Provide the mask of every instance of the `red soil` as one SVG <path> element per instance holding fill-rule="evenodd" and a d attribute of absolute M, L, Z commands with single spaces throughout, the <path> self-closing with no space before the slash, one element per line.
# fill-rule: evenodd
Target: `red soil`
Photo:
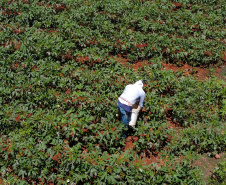
<path fill-rule="evenodd" d="M 61 11 L 59 10 L 64 10 L 66 8 L 64 4 L 57 4 L 53 6 L 53 9 L 56 10 Z"/>
<path fill-rule="evenodd" d="M 124 57 L 127 57 L 125 56 L 118 55 L 116 59 L 116 61 L 122 64 L 123 66 L 128 67 L 128 62 L 131 60 Z"/>
<path fill-rule="evenodd" d="M 4 184 L 4 182 L 1 178 L 0 180 L 0 184 Z"/>
<path fill-rule="evenodd" d="M 171 70 L 175 72 L 178 71 L 183 71 L 185 76 L 192 75 L 198 77 L 200 81 L 202 81 L 208 79 L 210 74 L 209 70 L 204 67 L 193 67 L 188 64 L 182 64 L 182 66 L 180 67 L 173 64 L 167 63 L 163 63 L 162 61 L 163 70 Z M 150 62 L 143 60 L 139 60 L 141 61 L 134 61 L 132 65 L 132 67 L 135 71 L 140 70 L 145 70 L 145 67 L 149 66 L 153 63 L 148 63 Z M 126 55 L 118 55 L 118 58 L 117 56 L 116 61 L 122 64 L 123 66 L 128 67 L 129 67 L 130 59 L 128 59 L 127 60 Z M 219 75 L 224 68 L 226 63 L 226 62 L 220 67 L 214 66 L 215 73 L 214 74 L 215 76 L 219 76 Z M 222 56 L 223 60 L 224 61 L 226 61 L 226 52 L 222 51 L 223 57 Z M 211 55 L 213 54 L 209 52 L 205 52 L 206 55 Z"/>
<path fill-rule="evenodd" d="M 5 47 L 9 46 L 12 47 L 12 46 L 18 50 L 19 50 L 21 45 L 22 45 L 22 43 L 9 41 L 7 42 L 9 43 L 5 42 L 4 44 L 0 45 L 1 46 Z"/>
<path fill-rule="evenodd" d="M 164 160 L 161 158 L 160 153 L 156 152 L 153 153 L 149 151 L 146 151 L 146 153 L 144 151 L 139 157 L 144 162 L 143 165 L 148 165 L 152 163 L 159 163 L 157 164 L 162 165 L 164 164 Z M 133 143 L 139 140 L 138 136 L 128 136 L 125 141 L 125 147 L 124 151 L 127 150 L 133 150 L 135 147 Z M 147 154 L 145 154 L 148 153 L 148 157 Z"/>
<path fill-rule="evenodd" d="M 144 70 L 146 66 L 147 66 L 151 65 L 152 64 L 147 62 L 147 61 L 139 61 L 133 64 L 133 68 L 134 70 L 143 69 Z"/>
<path fill-rule="evenodd" d="M 125 150 L 126 150 L 134 149 L 135 145 L 134 147 L 133 142 L 139 141 L 137 140 L 140 139 L 136 136 L 128 136 L 125 141 Z"/>
<path fill-rule="evenodd" d="M 23 33 L 25 31 L 25 27 L 24 29 L 13 30 L 13 33 L 16 34 Z"/>
<path fill-rule="evenodd" d="M 180 71 L 180 70 L 184 71 L 184 75 L 186 76 L 191 75 L 198 77 L 201 81 L 208 79 L 210 74 L 209 70 L 208 70 L 203 67 L 193 67 L 187 64 L 182 65 L 184 66 L 178 67 L 172 64 L 168 64 L 162 63 L 163 67 L 163 70 L 167 70 Z M 219 76 L 220 72 L 222 71 L 225 66 L 225 64 L 221 67 L 219 67 L 215 66 L 214 68 L 215 72 L 214 74 L 215 76 Z"/>
<path fill-rule="evenodd" d="M 223 57 L 222 57 L 224 62 L 226 62 L 226 51 L 222 51 L 222 53 Z"/>
<path fill-rule="evenodd" d="M 164 161 L 159 155 L 155 156 L 153 156 L 150 152 L 150 156 L 149 157 L 143 156 L 142 161 L 143 159 L 143 161 L 147 166 L 152 163 L 159 163 L 157 164 L 161 166 L 164 165 Z"/>

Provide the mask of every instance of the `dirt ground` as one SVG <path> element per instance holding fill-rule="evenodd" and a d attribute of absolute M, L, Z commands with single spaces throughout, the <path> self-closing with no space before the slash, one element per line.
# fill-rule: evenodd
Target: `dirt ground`
<path fill-rule="evenodd" d="M 199 156 L 199 159 L 192 163 L 194 164 L 191 165 L 196 166 L 201 170 L 203 175 L 204 180 L 208 185 L 208 180 L 211 176 L 214 170 L 214 169 L 217 164 L 226 160 L 226 153 L 222 153 L 220 154 L 216 157 L 209 157 L 208 154 L 204 154 Z"/>
<path fill-rule="evenodd" d="M 184 76 L 191 75 L 198 77 L 201 80 L 205 80 L 209 78 L 211 76 L 216 76 L 224 80 L 226 80 L 226 63 L 225 61 L 221 67 L 219 67 L 216 65 L 213 66 L 208 69 L 209 68 L 203 67 L 193 67 L 188 64 L 181 64 L 181 66 L 180 67 L 173 64 L 167 63 L 162 62 L 163 70 L 182 71 L 180 70 L 184 71 Z M 146 67 L 144 66 L 149 66 L 152 64 L 145 61 L 139 61 L 133 64 L 133 69 L 136 70 L 142 69 Z M 128 61 L 124 59 L 125 60 L 122 59 L 117 61 L 123 65 L 126 66 Z"/>

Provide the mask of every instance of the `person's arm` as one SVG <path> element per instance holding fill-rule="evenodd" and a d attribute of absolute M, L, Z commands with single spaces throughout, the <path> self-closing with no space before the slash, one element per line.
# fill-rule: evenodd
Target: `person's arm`
<path fill-rule="evenodd" d="M 143 92 L 140 97 L 139 104 L 139 105 L 141 108 L 142 109 L 143 108 L 143 104 L 145 96 L 145 92 Z"/>
<path fill-rule="evenodd" d="M 139 104 L 137 108 L 138 109 L 133 109 L 134 114 L 135 113 L 139 113 L 142 109 L 143 107 L 143 103 L 145 96 L 145 92 L 142 92 L 140 96 Z"/>

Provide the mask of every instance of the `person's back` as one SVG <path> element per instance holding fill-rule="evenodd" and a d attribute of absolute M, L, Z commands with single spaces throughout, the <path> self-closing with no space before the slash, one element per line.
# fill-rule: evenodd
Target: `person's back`
<path fill-rule="evenodd" d="M 120 103 L 121 102 L 120 98 L 122 98 L 129 102 L 129 103 L 133 105 L 134 104 L 139 100 L 137 99 L 140 99 L 139 104 L 140 107 L 143 107 L 143 103 L 145 95 L 145 93 L 143 89 L 142 90 L 143 85 L 142 81 L 138 81 L 134 84 L 130 84 L 126 86 L 124 90 L 119 99 Z"/>

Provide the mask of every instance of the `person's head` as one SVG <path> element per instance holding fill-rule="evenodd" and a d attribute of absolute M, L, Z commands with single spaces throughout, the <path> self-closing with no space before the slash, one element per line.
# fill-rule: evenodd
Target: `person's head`
<path fill-rule="evenodd" d="M 134 83 L 137 85 L 141 86 L 143 89 L 144 83 L 145 82 L 141 79 L 136 82 Z"/>

